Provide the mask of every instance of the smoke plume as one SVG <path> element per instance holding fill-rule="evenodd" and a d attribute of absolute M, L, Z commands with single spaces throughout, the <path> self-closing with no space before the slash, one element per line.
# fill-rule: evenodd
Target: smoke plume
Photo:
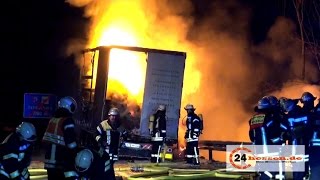
<path fill-rule="evenodd" d="M 105 1 L 69 0 L 68 2 L 79 7 L 87 7 L 86 15 L 92 18 L 91 30 L 88 34 L 88 46 L 97 45 L 96 28 L 104 25 L 101 19 L 110 17 L 110 21 L 127 17 L 137 19 L 130 19 L 126 27 L 134 32 L 139 32 L 140 38 L 137 45 L 143 47 L 182 51 L 187 52 L 182 107 L 187 103 L 194 104 L 197 113 L 203 114 L 204 120 L 204 133 L 201 139 L 216 140 L 249 141 L 248 134 L 248 120 L 252 116 L 255 103 L 264 95 L 273 94 L 278 96 L 299 97 L 303 91 L 310 91 L 319 97 L 319 86 L 311 86 L 306 83 L 292 84 L 292 80 L 300 78 L 302 63 L 300 59 L 300 46 L 296 32 L 296 26 L 289 20 L 284 17 L 279 17 L 269 30 L 265 42 L 255 46 L 251 45 L 250 28 L 250 20 L 253 15 L 250 7 L 239 4 L 238 1 L 209 1 L 206 5 L 206 12 L 201 17 L 197 17 L 194 4 L 190 1 L 149 0 L 121 1 Z M 315 80 L 319 75 L 311 63 L 307 63 L 307 80 Z M 125 9 L 121 14 L 111 14 L 116 12 L 113 8 L 118 8 L 119 11 Z M 181 118 L 185 117 L 185 112 L 181 111 Z M 183 127 L 179 133 L 183 135 Z"/>

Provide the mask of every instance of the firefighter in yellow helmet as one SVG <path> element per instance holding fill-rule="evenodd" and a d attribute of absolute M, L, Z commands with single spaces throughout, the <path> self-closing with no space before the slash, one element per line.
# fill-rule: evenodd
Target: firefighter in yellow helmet
<path fill-rule="evenodd" d="M 202 122 L 199 116 L 196 114 L 195 113 L 196 108 L 191 104 L 187 104 L 184 108 L 187 112 L 187 116 L 186 123 L 187 129 L 185 134 L 185 138 L 187 143 L 186 148 L 186 155 L 187 163 L 190 164 L 196 165 L 200 165 L 199 152 L 198 144 L 199 140 L 199 137 L 201 133 L 201 130 Z"/>
<path fill-rule="evenodd" d="M 47 168 L 48 180 L 64 179 L 64 169 L 68 163 L 72 163 L 73 160 L 76 154 L 77 147 L 75 128 L 75 123 L 73 117 L 72 117 L 77 108 L 77 103 L 72 97 L 68 96 L 61 98 L 58 102 L 58 108 L 53 118 L 49 121 L 45 134 L 44 132 L 43 141 L 45 143 L 46 149 L 44 167 L 46 170 Z"/>
<path fill-rule="evenodd" d="M 151 158 L 151 162 L 155 163 L 159 163 L 161 160 L 161 155 L 163 143 L 165 142 L 166 134 L 166 109 L 165 105 L 162 105 L 162 104 L 158 106 L 157 110 L 154 114 L 150 116 L 149 125 L 149 130 L 151 137 L 152 147 Z"/>
<path fill-rule="evenodd" d="M 111 108 L 108 113 L 108 119 L 103 121 L 98 125 L 96 129 L 97 129 L 95 138 L 98 143 L 100 147 L 100 150 L 104 150 L 105 152 L 109 154 L 112 165 L 115 161 L 119 160 L 118 159 L 118 150 L 120 142 L 121 133 L 120 126 L 120 114 L 118 109 L 116 108 Z"/>
<path fill-rule="evenodd" d="M 0 180 L 7 179 L 14 179 L 18 180 L 23 179 L 30 179 L 29 174 L 28 167 L 31 163 L 32 155 L 33 145 L 36 140 L 36 130 L 32 123 L 22 122 L 16 129 L 16 131 L 8 135 L 4 141 L 0 145 Z"/>

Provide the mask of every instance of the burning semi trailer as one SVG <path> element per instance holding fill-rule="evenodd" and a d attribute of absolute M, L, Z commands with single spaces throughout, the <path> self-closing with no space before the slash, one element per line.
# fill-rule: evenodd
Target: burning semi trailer
<path fill-rule="evenodd" d="M 81 128 L 80 135 L 82 145 L 91 146 L 95 144 L 94 136 L 93 135 L 99 123 L 107 118 L 107 114 L 110 108 L 115 107 L 120 110 L 121 121 L 122 127 L 129 133 L 129 138 L 122 142 L 119 153 L 120 158 L 150 158 L 151 147 L 149 129 L 149 118 L 156 110 L 160 104 L 166 105 L 167 126 L 167 134 L 166 145 L 163 151 L 163 156 L 173 160 L 173 151 L 175 154 L 175 158 L 183 156 L 178 145 L 178 136 L 180 113 L 184 73 L 186 54 L 185 52 L 171 51 L 138 47 L 122 46 L 100 46 L 92 49 L 87 49 L 83 51 L 83 58 L 81 74 L 81 86 L 79 100 L 80 110 L 78 116 L 79 121 L 78 123 Z M 118 67 L 110 67 L 110 56 L 119 58 L 112 61 L 120 61 L 124 58 L 129 57 L 135 57 L 145 64 L 145 77 L 142 98 L 138 98 L 133 94 L 109 79 L 109 74 L 111 69 L 121 74 L 124 68 Z M 130 54 L 130 56 L 114 56 L 114 52 L 118 53 Z M 137 83 L 140 79 L 131 79 L 132 83 Z M 123 62 L 122 67 L 128 66 Z M 140 103 L 137 99 L 141 99 Z M 125 78 L 130 80 L 130 77 Z"/>

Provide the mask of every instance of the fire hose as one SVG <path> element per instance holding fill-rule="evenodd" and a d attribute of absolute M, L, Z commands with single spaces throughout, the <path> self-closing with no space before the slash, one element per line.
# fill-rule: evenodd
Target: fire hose
<path fill-rule="evenodd" d="M 119 167 L 115 168 L 115 171 L 120 174 L 122 174 L 127 177 L 128 180 L 144 180 L 147 178 L 151 178 L 155 180 L 163 180 L 175 178 L 173 179 L 177 180 L 200 179 L 211 178 L 215 177 L 220 178 L 237 179 L 250 178 L 248 176 L 240 172 L 236 174 L 228 172 L 224 169 L 213 170 L 207 169 L 177 169 L 161 166 L 154 165 L 150 166 L 146 166 L 140 167 L 143 169 L 138 173 L 140 174 L 136 174 L 130 175 L 123 172 L 133 170 L 129 167 Z M 29 169 L 30 177 L 31 180 L 47 180 L 47 171 L 44 169 Z"/>
<path fill-rule="evenodd" d="M 157 168 L 147 167 L 144 169 L 146 172 L 140 174 L 132 175 L 127 179 L 130 180 L 141 180 L 149 177 L 156 176 L 162 176 L 160 177 L 156 177 L 152 179 L 172 179 L 173 177 L 178 180 L 197 179 L 212 177 L 230 178 L 234 179 L 238 179 L 242 178 L 242 175 L 236 175 L 219 173 L 218 171 L 213 171 L 201 169 L 195 170 L 191 170 L 186 171 L 185 169 L 177 169 L 161 168 L 155 167 Z M 43 180 L 47 179 L 47 173 L 45 169 L 31 169 L 29 170 L 30 174 L 30 179 L 33 180 Z M 120 170 L 128 170 L 128 168 L 123 168 Z M 191 173 L 200 173 L 198 174 L 189 174 Z M 182 172 L 186 172 L 183 175 Z"/>
<path fill-rule="evenodd" d="M 169 176 L 172 178 L 173 177 L 176 179 L 197 179 L 215 177 L 221 178 L 236 179 L 253 179 L 251 178 L 257 175 L 255 174 L 249 173 L 251 174 L 240 172 L 227 172 L 226 169 L 208 170 L 210 169 L 195 169 L 191 170 L 187 169 L 172 169 L 172 171 Z"/>
<path fill-rule="evenodd" d="M 232 174 L 224 173 L 223 170 L 214 170 L 212 171 L 208 169 L 192 169 L 194 170 L 186 169 L 171 169 L 167 168 L 151 167 L 145 167 L 143 173 L 132 175 L 128 177 L 128 180 L 141 180 L 150 177 L 155 176 L 159 176 L 157 177 L 151 178 L 155 180 L 160 179 L 172 179 L 173 177 L 178 180 L 197 179 L 207 178 L 212 177 L 228 178 L 235 179 L 240 179 L 245 177 L 242 175 L 236 174 Z M 45 169 L 29 169 L 30 175 L 30 179 L 33 180 L 43 180 L 47 179 L 47 173 Z M 117 168 L 117 170 L 124 171 L 126 171 L 130 169 L 128 168 Z"/>
<path fill-rule="evenodd" d="M 128 180 L 142 180 L 149 177 L 149 178 L 152 177 L 152 179 L 155 180 L 164 180 L 169 179 L 182 180 L 201 179 L 217 177 L 221 178 L 236 179 L 242 179 L 244 178 L 242 175 L 228 174 L 219 173 L 218 171 L 199 171 L 198 174 L 189 174 L 191 173 L 185 174 L 174 174 L 174 172 L 164 171 L 160 171 L 158 172 L 151 172 L 143 173 L 135 175 L 128 177 Z M 197 171 L 193 170 L 191 171 L 195 172 Z M 151 176 L 159 176 L 157 177 L 153 177 Z"/>
<path fill-rule="evenodd" d="M 43 169 L 29 169 L 30 176 L 30 180 L 46 180 L 47 178 L 47 170 Z"/>
<path fill-rule="evenodd" d="M 153 165 L 154 166 L 144 167 L 142 172 L 141 170 L 139 174 L 131 175 L 127 176 L 128 180 L 140 180 L 151 177 L 156 180 L 159 179 L 173 179 L 171 178 L 182 180 L 191 179 L 195 179 L 210 178 L 215 177 L 233 179 L 240 179 L 244 178 L 244 174 L 232 174 L 222 171 L 225 171 L 225 169 L 218 170 L 202 169 L 173 169 L 166 167 L 161 167 Z M 157 176 L 158 177 L 153 177 L 153 176 Z"/>
<path fill-rule="evenodd" d="M 135 179 L 142 179 L 147 177 L 158 176 L 163 175 L 161 176 L 168 175 L 169 168 L 167 167 L 163 167 L 156 165 L 152 163 L 144 163 L 143 165 L 135 164 L 129 165 L 129 167 L 116 167 L 115 170 L 116 174 L 128 179 L 132 178 Z M 132 171 L 131 172 L 131 173 L 128 172 Z"/>

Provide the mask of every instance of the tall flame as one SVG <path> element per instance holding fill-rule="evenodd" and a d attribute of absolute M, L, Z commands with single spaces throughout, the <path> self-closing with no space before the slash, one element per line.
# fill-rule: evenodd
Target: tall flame
<path fill-rule="evenodd" d="M 93 9 L 97 12 L 93 24 L 93 28 L 91 29 L 89 46 L 92 47 L 107 45 L 138 46 L 142 47 L 163 49 L 168 50 L 186 51 L 187 47 L 186 44 L 179 44 L 180 41 L 179 36 L 181 30 L 172 29 L 170 33 L 168 29 L 158 29 L 157 25 L 151 25 L 150 22 L 153 16 L 148 16 L 147 12 L 142 1 L 112 1 L 108 2 L 97 2 Z M 146 67 L 145 54 L 113 49 L 111 52 L 110 57 L 109 73 L 108 92 L 114 92 L 126 94 L 141 105 L 142 101 Z M 194 80 L 192 84 L 189 88 L 185 86 L 183 92 L 184 94 L 188 94 L 196 90 L 200 82 L 200 73 L 195 70 L 192 79 Z M 192 64 L 192 55 L 188 53 L 187 63 Z M 171 21 L 181 21 L 178 19 L 174 19 L 167 22 L 168 23 L 174 23 Z M 185 71 L 189 71 L 187 66 Z"/>
<path fill-rule="evenodd" d="M 188 48 L 185 72 L 185 79 L 190 80 L 190 84 L 184 82 L 183 93 L 183 98 L 189 94 L 191 94 L 197 90 L 200 84 L 200 72 L 194 68 L 194 54 L 189 46 L 184 39 L 186 35 L 186 28 L 187 24 L 183 18 L 173 17 L 167 17 L 156 21 L 160 24 L 154 24 L 156 14 L 148 14 L 149 11 L 162 12 L 153 8 L 158 8 L 155 1 L 144 1 L 138 0 L 136 1 L 97 1 L 92 6 L 92 10 L 95 14 L 90 36 L 90 41 L 89 46 L 92 47 L 107 45 L 111 45 L 134 46 L 186 52 Z M 126 51 L 124 50 L 112 50 L 110 56 L 108 88 L 108 92 L 113 92 L 127 94 L 128 98 L 136 102 L 140 105 L 142 104 L 146 67 L 145 54 Z M 184 142 L 182 133 L 184 133 L 184 127 L 180 122 L 179 138 L 179 142 Z M 176 28 L 177 23 L 181 25 L 179 28 Z"/>
<path fill-rule="evenodd" d="M 144 60 L 146 55 L 142 54 L 139 54 L 132 52 L 121 50 L 113 49 L 110 54 L 109 75 L 108 88 L 108 92 L 115 92 L 123 94 L 127 94 L 134 99 L 140 104 L 142 103 L 143 90 L 145 77 L 145 72 L 146 64 Z M 121 15 L 124 11 L 119 10 L 124 5 L 123 2 L 116 2 L 118 3 L 113 3 L 106 13 L 101 19 L 97 20 L 100 23 L 94 29 L 94 33 L 92 36 L 92 42 L 90 43 L 92 47 L 99 46 L 117 45 L 128 46 L 138 46 L 138 40 L 139 34 L 129 30 L 133 28 L 128 25 L 130 21 Z"/>
<path fill-rule="evenodd" d="M 244 103 L 260 90 L 260 84 L 269 78 L 270 68 L 265 69 L 264 60 L 259 63 L 252 63 L 257 57 L 247 51 L 252 48 L 247 41 L 248 20 L 251 10 L 245 12 L 243 6 L 237 3 L 214 2 L 213 10 L 204 14 L 211 16 L 204 16 L 198 23 L 194 23 L 193 8 L 191 1 L 127 0 L 65 0 L 79 7 L 86 5 L 86 15 L 91 17 L 93 21 L 89 34 L 89 48 L 109 44 L 133 46 L 181 51 L 187 52 L 183 92 L 182 104 L 193 103 L 197 108 L 197 112 L 204 115 L 205 130 L 202 139 L 248 141 L 248 125 L 247 121 L 250 117 L 252 112 L 248 111 L 248 107 L 243 107 Z M 118 92 L 128 94 L 132 99 L 141 103 L 145 72 L 145 57 L 125 51 L 113 51 L 111 57 L 108 91 Z M 268 34 L 269 41 L 256 49 L 259 58 L 266 59 L 272 59 L 276 61 L 275 65 L 282 64 L 290 57 L 299 57 L 296 50 L 301 47 L 294 42 L 292 38 L 287 38 L 284 34 L 294 38 L 294 29 L 289 28 L 288 23 L 282 20 L 283 24 L 276 23 Z M 286 87 L 284 91 L 273 93 L 279 97 L 283 96 L 296 98 L 300 96 L 302 92 L 306 90 L 303 83 L 303 87 L 292 85 L 292 93 L 287 93 L 290 88 Z M 180 121 L 179 136 L 179 142 L 183 142 L 185 124 Z M 290 71 L 296 72 L 297 67 L 300 67 L 298 63 L 293 63 Z M 319 97 L 319 87 L 317 86 L 313 92 Z M 279 53 L 278 49 L 289 46 L 291 47 Z M 181 121 L 186 113 L 181 112 Z M 192 44 L 187 40 L 187 34 Z M 231 9 L 233 13 L 229 14 Z M 313 71 L 309 72 L 315 75 Z"/>

